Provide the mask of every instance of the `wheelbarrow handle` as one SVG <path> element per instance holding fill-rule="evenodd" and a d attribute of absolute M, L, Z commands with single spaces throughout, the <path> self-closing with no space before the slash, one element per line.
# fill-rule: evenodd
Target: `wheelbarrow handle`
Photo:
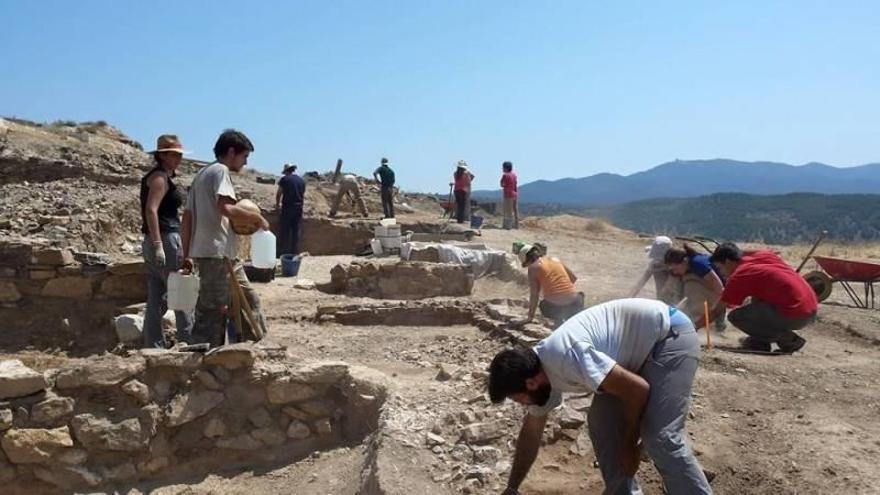
<path fill-rule="evenodd" d="M 800 273 L 807 262 L 811 257 L 820 244 L 824 241 L 828 234 L 828 230 L 822 230 L 819 235 L 817 239 L 811 248 L 798 267 L 796 271 L 798 273 Z"/>

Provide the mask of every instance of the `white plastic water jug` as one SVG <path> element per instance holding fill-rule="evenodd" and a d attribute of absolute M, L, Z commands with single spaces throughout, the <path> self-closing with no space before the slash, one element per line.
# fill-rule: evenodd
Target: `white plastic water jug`
<path fill-rule="evenodd" d="M 168 286 L 167 297 L 168 309 L 179 311 L 190 311 L 194 310 L 198 298 L 200 281 L 198 276 L 194 275 L 185 275 L 176 271 L 170 273 L 168 277 Z"/>
<path fill-rule="evenodd" d="M 252 235 L 251 242 L 251 260 L 253 267 L 261 269 L 266 269 L 275 268 L 276 264 L 276 236 L 269 231 L 265 230 L 260 230 Z"/>

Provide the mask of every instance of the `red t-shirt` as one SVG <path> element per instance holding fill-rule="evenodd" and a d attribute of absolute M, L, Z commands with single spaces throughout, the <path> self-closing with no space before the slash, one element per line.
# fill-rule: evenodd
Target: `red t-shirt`
<path fill-rule="evenodd" d="M 740 306 L 746 297 L 750 297 L 761 300 L 772 305 L 783 315 L 790 318 L 805 318 L 816 312 L 818 304 L 816 294 L 808 283 L 778 255 L 769 251 L 757 251 L 752 254 L 744 256 L 740 264 L 728 278 L 720 300 L 731 306 Z"/>
<path fill-rule="evenodd" d="M 506 198 L 515 198 L 518 196 L 517 177 L 515 173 L 511 171 L 512 172 L 504 172 L 501 179 L 501 186 L 503 190 L 503 196 Z"/>

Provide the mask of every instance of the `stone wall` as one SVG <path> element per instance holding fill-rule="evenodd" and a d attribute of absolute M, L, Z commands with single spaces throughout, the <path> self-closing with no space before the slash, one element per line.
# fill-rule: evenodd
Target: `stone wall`
<path fill-rule="evenodd" d="M 32 346 L 41 349 L 64 349 L 82 353 L 99 352 L 117 344 L 111 320 L 121 308 L 135 302 L 142 302 L 146 299 L 143 262 L 111 263 L 108 256 L 96 253 L 80 253 L 27 239 L 0 238 L 0 336 L 0 347 L 9 352 Z"/>
<path fill-rule="evenodd" d="M 296 460 L 316 450 L 360 442 L 376 428 L 385 388 L 353 374 L 345 363 L 329 362 L 293 366 L 285 361 L 285 350 L 244 344 L 221 347 L 205 355 L 161 350 L 143 350 L 125 357 L 108 355 L 72 362 L 40 374 L 17 361 L 0 361 L 0 480 L 10 492 L 25 493 L 40 486 L 48 490 L 106 487 L 138 480 L 185 474 L 203 474 L 245 463 L 252 465 L 277 459 Z"/>
<path fill-rule="evenodd" d="M 395 299 L 406 300 L 448 296 L 457 297 L 471 295 L 475 278 L 470 267 L 464 265 L 402 261 L 394 264 L 384 264 L 368 261 L 357 261 L 350 264 L 340 264 L 331 269 L 331 282 L 319 289 L 334 293 L 343 293 L 351 297 L 366 297 L 382 299 Z"/>

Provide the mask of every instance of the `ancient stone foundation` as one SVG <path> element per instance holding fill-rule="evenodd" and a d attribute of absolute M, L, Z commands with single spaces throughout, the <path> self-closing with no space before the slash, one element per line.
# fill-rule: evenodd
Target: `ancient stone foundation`
<path fill-rule="evenodd" d="M 203 354 L 148 349 L 125 357 L 110 355 L 76 361 L 40 374 L 15 360 L 0 363 L 0 478 L 9 492 L 28 493 L 28 489 L 43 484 L 68 490 L 112 485 L 174 474 L 202 474 L 241 463 L 254 464 L 281 458 L 295 460 L 317 450 L 360 442 L 377 427 L 380 407 L 385 399 L 384 388 L 354 374 L 345 363 L 335 362 L 295 365 L 285 362 L 283 349 L 269 349 L 247 344 L 234 344 Z"/>
<path fill-rule="evenodd" d="M 333 293 L 343 293 L 351 297 L 367 297 L 381 299 L 396 299 L 407 300 L 446 296 L 453 297 L 471 295 L 474 282 L 474 276 L 470 267 L 462 265 L 416 262 L 400 262 L 392 264 L 383 264 L 366 261 L 358 261 L 353 263 L 336 265 L 331 271 L 331 282 L 320 289 Z"/>

